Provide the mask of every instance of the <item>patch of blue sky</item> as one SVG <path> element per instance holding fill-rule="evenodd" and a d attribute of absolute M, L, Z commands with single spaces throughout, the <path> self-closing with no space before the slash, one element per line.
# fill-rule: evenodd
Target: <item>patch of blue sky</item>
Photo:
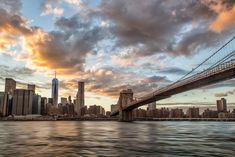
<path fill-rule="evenodd" d="M 89 6 L 94 8 L 98 6 L 101 2 L 101 0 L 86 0 L 85 3 L 86 1 Z"/>
<path fill-rule="evenodd" d="M 29 21 L 30 26 L 37 26 L 43 28 L 44 31 L 52 31 L 54 27 L 53 28 L 53 23 L 51 19 L 51 15 L 47 16 L 41 16 L 42 11 L 41 8 L 42 0 L 22 0 L 22 11 L 23 17 L 24 15 L 27 19 L 31 19 Z"/>
<path fill-rule="evenodd" d="M 42 15 L 42 9 L 41 7 L 43 0 L 22 0 L 22 13 L 27 19 L 31 19 L 29 21 L 30 26 L 37 26 L 43 29 L 44 31 L 49 32 L 54 30 L 55 28 L 54 23 L 55 21 L 58 17 L 52 14 L 46 15 Z M 69 17 L 75 14 L 75 11 L 68 5 L 64 3 L 61 3 L 57 6 L 63 8 L 64 10 L 63 14 L 60 16 Z"/>

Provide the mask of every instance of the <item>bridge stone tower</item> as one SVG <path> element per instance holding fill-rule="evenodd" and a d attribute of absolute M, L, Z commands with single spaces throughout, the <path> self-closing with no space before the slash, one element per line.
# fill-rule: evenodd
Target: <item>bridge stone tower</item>
<path fill-rule="evenodd" d="M 132 110 L 123 111 L 123 110 L 127 105 L 133 101 L 133 91 L 130 89 L 126 89 L 128 90 L 123 90 L 120 92 L 120 96 L 118 101 L 119 107 L 119 121 L 127 122 L 129 121 L 133 121 L 133 119 Z"/>

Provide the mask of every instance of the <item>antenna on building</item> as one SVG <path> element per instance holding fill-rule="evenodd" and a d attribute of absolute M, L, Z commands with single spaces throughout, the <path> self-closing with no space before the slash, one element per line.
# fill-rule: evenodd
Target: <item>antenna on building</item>
<path fill-rule="evenodd" d="M 55 79 L 56 77 L 56 69 L 55 71 Z"/>

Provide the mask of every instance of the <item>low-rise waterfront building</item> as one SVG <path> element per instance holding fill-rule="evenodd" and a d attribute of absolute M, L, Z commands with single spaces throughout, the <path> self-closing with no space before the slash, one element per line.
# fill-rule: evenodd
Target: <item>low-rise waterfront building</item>
<path fill-rule="evenodd" d="M 170 112 L 171 111 L 167 108 L 164 107 L 160 109 L 159 112 L 159 118 L 169 118 Z"/>
<path fill-rule="evenodd" d="M 229 113 L 221 112 L 218 114 L 218 118 L 223 118 L 221 119 L 226 118 L 235 118 L 235 113 Z"/>
<path fill-rule="evenodd" d="M 110 117 L 111 113 L 110 111 L 106 111 L 106 117 Z"/>
<path fill-rule="evenodd" d="M 199 109 L 200 108 L 193 107 L 191 108 L 189 108 L 187 112 L 187 117 L 190 118 L 200 118 Z"/>
<path fill-rule="evenodd" d="M 205 118 L 218 118 L 218 113 L 219 112 L 215 111 L 209 109 L 208 109 L 204 110 L 204 112 L 202 113 L 202 117 Z"/>
<path fill-rule="evenodd" d="M 139 108 L 138 109 L 134 109 L 133 112 L 133 117 L 138 118 L 145 118 L 146 116 L 146 110 Z"/>
<path fill-rule="evenodd" d="M 92 115 L 101 116 L 105 116 L 105 111 L 103 107 L 101 106 L 95 105 L 91 105 L 93 106 L 89 106 L 88 110 L 88 114 Z"/>
<path fill-rule="evenodd" d="M 169 118 L 183 118 L 184 114 L 183 109 L 175 108 L 177 109 L 171 109 L 170 113 Z"/>
<path fill-rule="evenodd" d="M 119 110 L 119 105 L 117 104 L 112 104 L 111 107 L 111 113 L 115 112 L 115 111 Z"/>

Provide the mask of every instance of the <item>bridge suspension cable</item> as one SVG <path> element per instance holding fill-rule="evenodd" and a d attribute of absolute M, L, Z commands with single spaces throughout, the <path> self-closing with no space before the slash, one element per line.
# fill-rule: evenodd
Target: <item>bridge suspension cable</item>
<path fill-rule="evenodd" d="M 179 79 L 174 83 L 172 85 L 181 81 L 191 74 L 192 74 L 198 69 L 201 67 L 207 62 L 219 53 L 231 43 L 233 42 L 231 41 L 235 41 L 235 37 L 232 38 L 226 43 L 211 55 L 207 58 L 201 63 L 194 68 L 182 77 Z M 235 47 L 234 50 L 227 55 L 223 58 L 218 61 L 210 66 L 210 67 L 206 69 L 208 69 L 212 68 L 226 61 L 228 61 L 226 60 L 233 56 L 235 56 Z"/>
<path fill-rule="evenodd" d="M 175 94 L 189 90 L 189 89 L 185 87 L 190 87 L 190 89 L 192 89 L 204 86 L 210 84 L 207 79 L 209 78 L 213 80 L 214 83 L 225 80 L 228 78 L 230 78 L 234 77 L 234 71 L 232 72 L 230 71 L 235 69 L 235 37 L 233 37 L 226 43 L 201 63 L 197 65 L 197 66 L 174 83 L 162 88 L 157 90 L 152 93 L 146 95 L 134 101 L 127 106 L 125 108 L 129 110 L 147 103 L 167 98 L 172 95 Z M 199 71 L 201 66 L 203 71 Z M 117 111 L 112 114 L 115 114 L 119 112 L 120 111 Z M 194 74 L 190 76 L 189 77 L 190 74 Z M 203 68 L 206 66 L 206 69 Z M 216 77 L 219 76 L 221 77 Z M 200 82 L 199 84 L 197 83 Z"/>

